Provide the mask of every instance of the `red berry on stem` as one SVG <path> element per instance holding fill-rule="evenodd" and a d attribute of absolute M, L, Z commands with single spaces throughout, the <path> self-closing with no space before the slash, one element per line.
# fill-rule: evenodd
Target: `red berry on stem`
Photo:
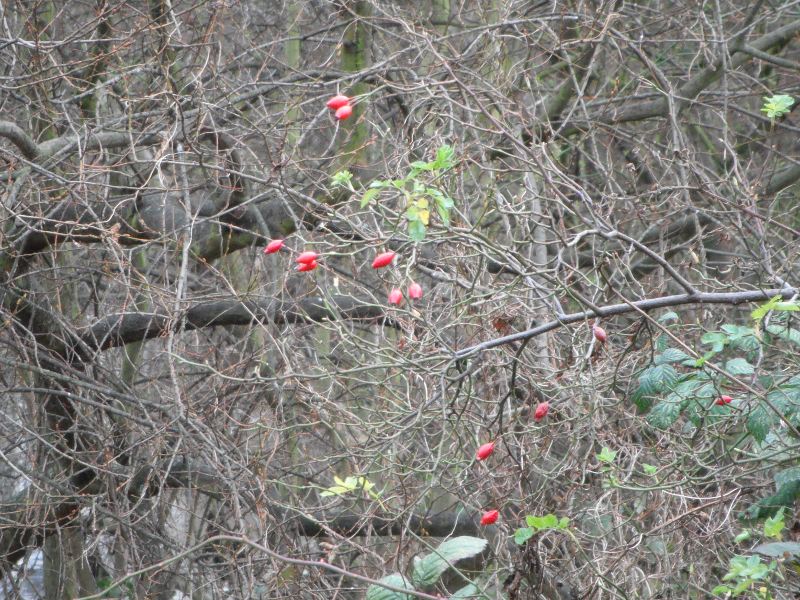
<path fill-rule="evenodd" d="M 344 120 L 348 118 L 352 115 L 353 109 L 351 105 L 347 104 L 337 109 L 335 113 L 336 120 Z"/>
<path fill-rule="evenodd" d="M 408 295 L 410 299 L 414 300 L 422 298 L 423 294 L 423 290 L 421 286 L 416 282 L 412 282 L 408 288 Z"/>
<path fill-rule="evenodd" d="M 403 299 L 401 290 L 397 288 L 393 288 L 390 292 L 388 300 L 389 304 L 400 305 Z"/>
<path fill-rule="evenodd" d="M 389 251 L 377 255 L 373 261 L 372 268 L 377 269 L 387 266 L 392 262 L 396 254 L 394 252 Z"/>
<path fill-rule="evenodd" d="M 264 250 L 264 254 L 270 254 L 278 252 L 284 245 L 284 240 L 280 239 L 276 239 L 271 241 L 270 241 Z"/>
<path fill-rule="evenodd" d="M 605 343 L 607 339 L 607 334 L 603 328 L 597 325 L 593 325 L 592 330 L 595 338 L 601 343 Z"/>
<path fill-rule="evenodd" d="M 299 263 L 305 264 L 315 262 L 319 256 L 316 252 L 312 251 L 307 251 L 300 254 L 295 260 Z"/>
<path fill-rule="evenodd" d="M 484 513 L 481 519 L 481 525 L 489 525 L 493 524 L 498 520 L 499 514 L 499 510 L 491 510 Z"/>
<path fill-rule="evenodd" d="M 344 106 L 349 104 L 350 100 L 347 96 L 339 94 L 333 97 L 328 100 L 326 104 L 327 107 L 332 110 L 337 110 Z"/>
<path fill-rule="evenodd" d="M 550 406 L 549 402 L 543 402 L 538 404 L 535 410 L 534 415 L 534 421 L 538 422 L 545 418 L 549 412 Z"/>
<path fill-rule="evenodd" d="M 489 442 L 479 447 L 476 454 L 476 459 L 479 461 L 485 460 L 487 458 L 493 453 L 495 444 L 493 442 Z"/>
<path fill-rule="evenodd" d="M 721 395 L 716 401 L 716 405 L 724 406 L 725 404 L 729 404 L 734 399 L 730 396 L 726 395 Z"/>
<path fill-rule="evenodd" d="M 314 270 L 318 265 L 317 261 L 311 261 L 306 263 L 302 263 L 297 267 L 297 271 L 301 272 L 305 272 Z"/>

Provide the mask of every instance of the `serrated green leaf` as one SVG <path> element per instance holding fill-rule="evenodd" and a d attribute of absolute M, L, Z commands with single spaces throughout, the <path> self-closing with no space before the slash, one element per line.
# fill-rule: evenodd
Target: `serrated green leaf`
<path fill-rule="evenodd" d="M 657 337 L 655 345 L 656 352 L 663 352 L 668 348 L 669 339 L 666 335 L 662 334 Z"/>
<path fill-rule="evenodd" d="M 432 586 L 447 569 L 459 560 L 480 554 L 488 544 L 487 540 L 469 536 L 460 536 L 443 542 L 435 551 L 421 558 L 414 566 L 411 579 L 415 586 L 422 587 Z"/>
<path fill-rule="evenodd" d="M 764 405 L 759 405 L 750 415 L 747 421 L 747 431 L 759 442 L 763 442 L 770 430 L 773 422 L 773 416 Z"/>
<path fill-rule="evenodd" d="M 725 370 L 732 375 L 746 375 L 754 373 L 754 368 L 746 359 L 739 357 L 727 361 L 725 365 Z"/>
<path fill-rule="evenodd" d="M 373 584 L 367 589 L 366 600 L 413 600 L 411 595 L 387 589 Z M 380 579 L 379 581 L 396 587 L 410 590 L 414 589 L 406 579 L 400 573 L 395 573 Z"/>
<path fill-rule="evenodd" d="M 686 417 L 696 428 L 700 428 L 703 422 L 703 418 L 706 414 L 706 410 L 697 399 L 691 399 L 683 409 Z"/>
<path fill-rule="evenodd" d="M 800 481 L 800 467 L 791 467 L 776 473 L 773 477 L 777 489 L 787 484 Z"/>
<path fill-rule="evenodd" d="M 606 464 L 612 464 L 617 456 L 617 452 L 612 450 L 607 447 L 603 447 L 600 453 L 597 453 L 596 456 L 599 462 Z"/>
<path fill-rule="evenodd" d="M 408 233 L 410 238 L 416 242 L 420 242 L 424 240 L 426 233 L 426 227 L 421 221 L 417 220 L 413 220 L 408 222 Z"/>
<path fill-rule="evenodd" d="M 782 506 L 774 516 L 765 519 L 763 527 L 764 536 L 769 538 L 780 539 L 785 526 L 784 515 L 784 509 Z"/>
<path fill-rule="evenodd" d="M 336 173 L 332 176 L 331 181 L 333 186 L 339 186 L 350 187 L 353 174 L 347 170 L 343 170 Z"/>
<path fill-rule="evenodd" d="M 768 118 L 773 119 L 779 118 L 788 113 L 795 102 L 794 98 L 785 94 L 781 94 L 768 97 L 763 97 L 763 104 L 760 110 L 765 113 Z"/>
<path fill-rule="evenodd" d="M 751 313 L 751 318 L 756 321 L 761 321 L 768 312 L 772 310 L 778 303 L 783 296 L 777 295 L 755 309 Z"/>
<path fill-rule="evenodd" d="M 670 390 L 678 382 L 678 373 L 671 365 L 665 364 L 651 366 L 644 370 L 639 376 L 640 392 L 645 395 L 651 395 Z"/>
<path fill-rule="evenodd" d="M 364 208 L 376 197 L 380 194 L 380 189 L 376 188 L 369 188 L 364 194 L 360 202 L 360 207 Z"/>
<path fill-rule="evenodd" d="M 756 546 L 753 550 L 754 552 L 775 558 L 782 558 L 786 553 L 796 557 L 800 556 L 800 543 L 796 542 L 771 542 Z"/>
<path fill-rule="evenodd" d="M 638 388 L 631 397 L 631 401 L 635 404 L 639 411 L 643 413 L 648 411 L 652 405 L 654 400 L 652 396 L 646 395 L 641 392 L 641 388 Z"/>
<path fill-rule="evenodd" d="M 678 321 L 679 317 L 677 313 L 673 311 L 668 311 L 656 320 L 660 323 L 665 323 L 671 321 Z"/>
<path fill-rule="evenodd" d="M 751 351 L 757 349 L 761 343 L 755 335 L 755 331 L 751 327 L 747 327 L 730 324 L 725 324 L 720 328 L 727 334 L 729 342 L 733 347 L 742 349 L 746 351 Z"/>
<path fill-rule="evenodd" d="M 706 332 L 701 338 L 701 343 L 707 345 L 711 345 L 713 352 L 721 352 L 724 348 L 725 344 L 728 343 L 728 336 L 721 332 Z"/>
<path fill-rule="evenodd" d="M 521 545 L 525 544 L 529 539 L 535 535 L 535 531 L 533 527 L 517 528 L 514 534 L 514 540 L 516 544 Z"/>
<path fill-rule="evenodd" d="M 675 348 L 666 348 L 663 352 L 654 358 L 654 363 L 657 365 L 674 363 L 684 361 L 688 359 L 694 361 L 686 353 L 679 349 Z"/>
<path fill-rule="evenodd" d="M 661 402 L 654 407 L 647 416 L 647 420 L 650 425 L 659 429 L 666 429 L 676 422 L 680 414 L 680 404 L 672 402 Z"/>
<path fill-rule="evenodd" d="M 410 164 L 411 169 L 416 171 L 429 170 L 433 170 L 435 164 L 431 162 L 415 161 Z"/>
<path fill-rule="evenodd" d="M 435 169 L 440 170 L 450 169 L 455 163 L 454 161 L 455 153 L 452 147 L 448 145 L 442 145 L 437 150 L 436 157 L 433 164 Z"/>
<path fill-rule="evenodd" d="M 445 227 L 449 227 L 450 223 L 450 209 L 454 207 L 454 201 L 440 193 L 434 196 L 436 203 L 436 210 Z"/>
<path fill-rule="evenodd" d="M 642 466 L 644 471 L 647 475 L 652 476 L 656 474 L 658 470 L 657 466 L 645 463 L 643 463 Z"/>
<path fill-rule="evenodd" d="M 797 345 L 800 345 L 800 331 L 796 329 L 788 327 L 785 325 L 771 324 L 766 327 L 766 331 L 770 334 L 786 341 L 792 342 Z"/>

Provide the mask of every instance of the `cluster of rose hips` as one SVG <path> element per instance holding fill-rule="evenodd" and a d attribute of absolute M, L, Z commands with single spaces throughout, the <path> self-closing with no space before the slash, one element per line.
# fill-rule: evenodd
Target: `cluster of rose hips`
<path fill-rule="evenodd" d="M 495 446 L 495 442 L 489 442 L 482 445 L 477 449 L 476 456 L 476 461 L 482 461 L 488 458 L 494 452 Z M 550 407 L 549 402 L 544 401 L 538 404 L 534 413 L 534 420 L 538 422 L 545 418 L 549 411 Z M 499 510 L 489 510 L 483 514 L 480 522 L 483 526 L 494 524 L 499 518 Z"/>
<path fill-rule="evenodd" d="M 336 95 L 327 101 L 326 106 L 330 109 L 335 111 L 334 115 L 337 120 L 344 120 L 348 118 L 352 115 L 353 109 L 350 103 L 350 98 L 344 95 Z"/>
<path fill-rule="evenodd" d="M 313 251 L 306 251 L 299 254 L 295 259 L 298 264 L 297 271 L 303 272 L 312 271 L 318 266 L 319 254 Z M 396 252 L 389 251 L 378 254 L 372 262 L 372 268 L 379 269 L 387 266 L 391 264 L 396 256 Z M 264 254 L 273 254 L 279 252 L 285 245 L 284 239 L 276 239 L 269 242 L 264 250 Z M 423 294 L 423 290 L 420 284 L 413 282 L 408 286 L 408 297 L 412 300 L 416 300 L 422 298 Z M 403 298 L 403 294 L 400 288 L 395 287 L 390 291 L 388 299 L 389 304 L 396 305 L 401 305 Z"/>

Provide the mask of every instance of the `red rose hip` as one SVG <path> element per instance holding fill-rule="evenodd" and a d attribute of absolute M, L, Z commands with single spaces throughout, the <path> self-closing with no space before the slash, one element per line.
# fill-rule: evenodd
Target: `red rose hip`
<path fill-rule="evenodd" d="M 327 107 L 332 110 L 337 110 L 350 103 L 350 99 L 345 95 L 339 94 L 329 99 L 326 104 Z"/>
<path fill-rule="evenodd" d="M 420 284 L 416 283 L 417 282 L 412 282 L 408 288 L 408 295 L 410 299 L 414 300 L 422 298 L 423 294 L 423 290 Z"/>
<path fill-rule="evenodd" d="M 721 395 L 716 401 L 717 406 L 718 405 L 723 406 L 732 402 L 733 398 L 731 396 L 725 395 Z"/>
<path fill-rule="evenodd" d="M 315 261 L 311 261 L 306 263 L 302 263 L 297 267 L 297 271 L 301 272 L 305 272 L 314 270 L 319 264 Z"/>
<path fill-rule="evenodd" d="M 495 444 L 493 442 L 489 442 L 479 447 L 476 454 L 476 459 L 479 461 L 485 460 L 487 458 L 493 453 Z"/>
<path fill-rule="evenodd" d="M 534 421 L 538 422 L 545 418 L 549 412 L 550 406 L 549 402 L 543 402 L 538 404 L 535 410 L 534 415 Z"/>
<path fill-rule="evenodd" d="M 396 305 L 401 305 L 403 297 L 400 288 L 393 288 L 390 292 L 388 299 L 389 304 Z"/>
<path fill-rule="evenodd" d="M 607 339 L 607 334 L 605 330 L 601 327 L 597 325 L 593 325 L 592 331 L 595 338 L 601 343 L 605 343 Z"/>
<path fill-rule="evenodd" d="M 389 265 L 393 260 L 396 254 L 397 253 L 389 251 L 377 255 L 372 263 L 372 268 L 377 269 L 385 267 Z"/>
<path fill-rule="evenodd" d="M 296 261 L 297 263 L 306 264 L 316 261 L 319 255 L 313 251 L 306 251 L 297 256 Z"/>
<path fill-rule="evenodd" d="M 276 239 L 269 242 L 265 248 L 264 251 L 265 254 L 272 254 L 278 252 L 284 245 L 284 240 L 280 239 Z"/>
<path fill-rule="evenodd" d="M 483 526 L 494 524 L 498 520 L 499 514 L 499 510 L 491 510 L 484 513 L 481 519 L 481 525 L 485 525 Z"/>
<path fill-rule="evenodd" d="M 343 106 L 335 111 L 335 116 L 337 120 L 344 120 L 348 118 L 352 115 L 353 109 L 349 104 Z"/>

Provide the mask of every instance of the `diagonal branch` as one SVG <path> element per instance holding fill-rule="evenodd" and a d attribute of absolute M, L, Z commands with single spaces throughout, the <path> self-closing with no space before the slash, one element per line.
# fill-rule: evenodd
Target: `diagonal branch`
<path fill-rule="evenodd" d="M 566 315 L 557 320 L 546 323 L 537 327 L 463 348 L 454 353 L 454 358 L 459 359 L 487 350 L 538 336 L 563 326 L 579 322 L 583 322 L 596 317 L 608 317 L 636 311 L 648 311 L 656 309 L 691 304 L 722 304 L 735 305 L 768 300 L 776 296 L 788 299 L 800 293 L 800 288 L 784 288 L 782 289 L 756 290 L 733 292 L 703 292 L 674 295 L 600 307 L 596 309 Z"/>

